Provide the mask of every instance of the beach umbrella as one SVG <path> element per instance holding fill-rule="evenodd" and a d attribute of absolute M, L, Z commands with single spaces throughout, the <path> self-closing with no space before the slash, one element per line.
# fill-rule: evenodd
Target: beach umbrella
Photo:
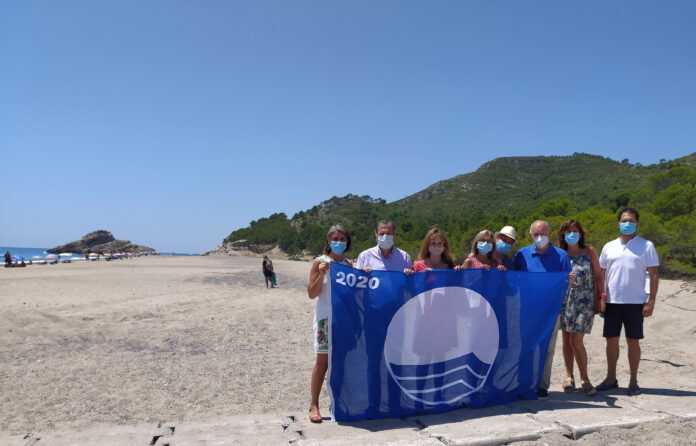
<path fill-rule="evenodd" d="M 59 256 L 62 257 L 70 257 L 73 255 L 70 253 L 60 253 Z"/>
<path fill-rule="evenodd" d="M 11 258 L 13 262 L 20 262 L 25 260 L 24 257 L 15 255 L 12 255 Z"/>
<path fill-rule="evenodd" d="M 38 255 L 34 255 L 36 256 L 32 256 L 32 260 L 43 260 L 43 257 Z"/>
<path fill-rule="evenodd" d="M 49 254 L 44 257 L 47 259 L 54 259 L 58 257 L 54 254 Z"/>

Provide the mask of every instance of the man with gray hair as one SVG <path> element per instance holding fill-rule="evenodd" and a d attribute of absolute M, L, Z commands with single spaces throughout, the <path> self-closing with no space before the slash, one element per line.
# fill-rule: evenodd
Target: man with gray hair
<path fill-rule="evenodd" d="M 394 245 L 395 225 L 390 220 L 382 220 L 377 223 L 376 236 L 377 246 L 367 249 L 359 254 L 355 267 L 368 272 L 372 270 L 391 271 L 402 271 L 406 273 L 412 272 L 412 262 L 409 254 L 404 251 L 393 246 Z"/>
<path fill-rule="evenodd" d="M 531 224 L 529 235 L 533 241 L 533 245 L 522 248 L 515 255 L 514 262 L 517 270 L 532 272 L 571 272 L 572 268 L 568 254 L 563 250 L 549 243 L 549 237 L 551 233 L 549 224 L 542 220 L 536 220 Z M 557 314 L 557 318 L 548 347 L 544 367 L 537 394 L 538 398 L 543 399 L 548 398 L 548 389 L 550 385 L 551 368 L 555 349 L 555 345 L 560 323 L 560 314 Z"/>

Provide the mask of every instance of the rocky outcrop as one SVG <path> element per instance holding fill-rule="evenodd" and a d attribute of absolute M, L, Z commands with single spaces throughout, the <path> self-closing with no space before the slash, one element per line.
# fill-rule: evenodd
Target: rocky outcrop
<path fill-rule="evenodd" d="M 86 254 L 91 253 L 109 253 L 124 252 L 139 253 L 148 252 L 155 253 L 154 249 L 149 247 L 134 244 L 129 241 L 118 240 L 108 231 L 102 230 L 98 230 L 85 235 L 81 240 L 76 241 L 47 250 L 47 252 L 56 254 L 65 252 Z"/>
<path fill-rule="evenodd" d="M 290 256 L 286 253 L 277 245 L 256 245 L 248 246 L 245 240 L 240 240 L 233 242 L 220 244 L 215 249 L 209 250 L 201 254 L 201 256 L 216 255 L 255 257 L 262 257 L 265 255 L 272 259 L 285 259 L 308 260 L 314 258 L 308 255 L 300 255 Z"/>

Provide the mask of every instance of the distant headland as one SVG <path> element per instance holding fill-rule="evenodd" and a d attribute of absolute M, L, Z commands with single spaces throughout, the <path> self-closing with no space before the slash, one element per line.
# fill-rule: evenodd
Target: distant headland
<path fill-rule="evenodd" d="M 124 252 L 141 253 L 148 252 L 155 253 L 156 251 L 152 248 L 145 246 L 134 244 L 126 240 L 117 240 L 109 231 L 103 230 L 98 230 L 87 234 L 77 241 L 75 241 L 59 246 L 47 250 L 47 252 L 56 254 L 66 252 L 86 254 L 93 253 L 103 253 Z"/>

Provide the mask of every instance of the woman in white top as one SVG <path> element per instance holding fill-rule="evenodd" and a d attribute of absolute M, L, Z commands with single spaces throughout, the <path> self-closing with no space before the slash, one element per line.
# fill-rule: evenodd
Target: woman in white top
<path fill-rule="evenodd" d="M 311 401 L 309 411 L 310 422 L 321 423 L 322 419 L 319 408 L 319 396 L 328 366 L 328 320 L 330 300 L 330 287 L 326 286 L 329 279 L 327 273 L 331 262 L 337 262 L 352 266 L 351 262 L 343 257 L 343 253 L 350 250 L 351 244 L 351 235 L 340 223 L 332 226 L 327 233 L 324 254 L 314 260 L 310 271 L 309 284 L 307 290 L 310 299 L 317 299 L 313 328 L 314 338 L 314 349 L 317 355 L 315 365 L 313 369 L 311 383 Z"/>

